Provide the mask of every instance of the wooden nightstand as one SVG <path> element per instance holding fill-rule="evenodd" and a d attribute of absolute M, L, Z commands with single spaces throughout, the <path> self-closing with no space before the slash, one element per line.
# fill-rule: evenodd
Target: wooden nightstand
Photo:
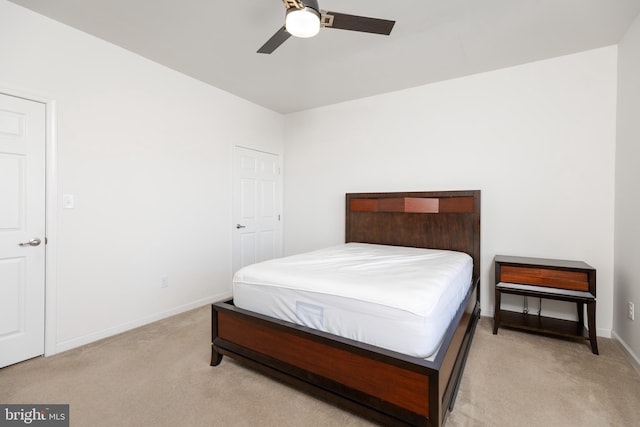
<path fill-rule="evenodd" d="M 593 354 L 598 354 L 596 335 L 596 270 L 584 262 L 496 255 L 495 260 L 495 301 L 493 334 L 497 334 L 498 328 L 501 326 L 537 332 L 570 338 L 589 339 Z M 578 321 L 570 321 L 541 316 L 501 310 L 501 297 L 502 293 L 573 302 L 577 303 Z M 584 325 L 584 304 L 587 305 L 588 331 Z"/>

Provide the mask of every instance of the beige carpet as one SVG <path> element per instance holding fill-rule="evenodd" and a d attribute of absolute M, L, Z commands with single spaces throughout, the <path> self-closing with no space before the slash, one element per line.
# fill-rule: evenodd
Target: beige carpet
<path fill-rule="evenodd" d="M 367 421 L 242 367 L 226 357 L 218 367 L 210 368 L 210 308 L 204 307 L 145 327 L 52 357 L 35 359 L 0 370 L 0 403 L 69 403 L 71 426 L 131 426 L 372 426 Z M 589 345 L 502 329 L 497 336 L 491 334 L 492 319 L 483 318 L 478 326 L 454 411 L 447 420 L 446 427 L 478 426 L 637 426 L 640 421 L 640 377 L 613 340 L 599 338 L 600 356 L 591 355 Z"/>

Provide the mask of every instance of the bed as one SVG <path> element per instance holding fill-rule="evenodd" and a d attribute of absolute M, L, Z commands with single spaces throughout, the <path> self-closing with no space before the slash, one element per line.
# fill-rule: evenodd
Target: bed
<path fill-rule="evenodd" d="M 237 307 L 233 300 L 212 305 L 212 366 L 218 365 L 225 354 L 261 372 L 384 425 L 442 426 L 453 405 L 480 312 L 479 298 L 480 234 L 480 191 L 450 191 L 445 192 L 352 193 L 346 194 L 346 225 L 345 242 L 349 248 L 364 244 L 368 247 L 417 248 L 461 252 L 471 258 L 470 276 L 448 322 L 433 354 L 425 358 L 430 349 L 416 351 L 368 342 L 328 332 L 313 324 L 315 306 L 311 305 L 308 325 L 303 325 L 262 313 L 258 306 L 251 310 Z"/>

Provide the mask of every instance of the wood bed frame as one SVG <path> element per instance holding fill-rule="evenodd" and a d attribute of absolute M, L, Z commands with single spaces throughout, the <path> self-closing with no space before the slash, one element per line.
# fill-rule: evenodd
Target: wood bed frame
<path fill-rule="evenodd" d="M 480 191 L 448 191 L 442 192 L 365 193 L 346 195 L 346 242 L 356 242 L 454 250 L 468 253 L 473 259 L 473 278 L 466 297 L 449 327 L 437 355 L 431 360 L 413 357 L 261 315 L 235 307 L 232 301 L 212 304 L 212 366 L 219 365 L 223 355 L 227 355 L 261 372 L 384 425 L 441 427 L 453 406 L 476 325 L 480 315 L 479 297 L 480 245 Z"/>

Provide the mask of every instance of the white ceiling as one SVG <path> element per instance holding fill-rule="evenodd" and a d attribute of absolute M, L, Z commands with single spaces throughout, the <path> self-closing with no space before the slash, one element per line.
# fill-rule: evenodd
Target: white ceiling
<path fill-rule="evenodd" d="M 255 53 L 284 23 L 284 6 L 280 0 L 10 0 L 15 3 L 113 43 L 171 68 L 280 113 L 288 113 L 543 59 L 616 44 L 640 11 L 640 0 L 319 0 L 321 9 L 397 21 L 390 37 L 325 28 L 313 39 L 290 38 L 271 55 Z"/>

